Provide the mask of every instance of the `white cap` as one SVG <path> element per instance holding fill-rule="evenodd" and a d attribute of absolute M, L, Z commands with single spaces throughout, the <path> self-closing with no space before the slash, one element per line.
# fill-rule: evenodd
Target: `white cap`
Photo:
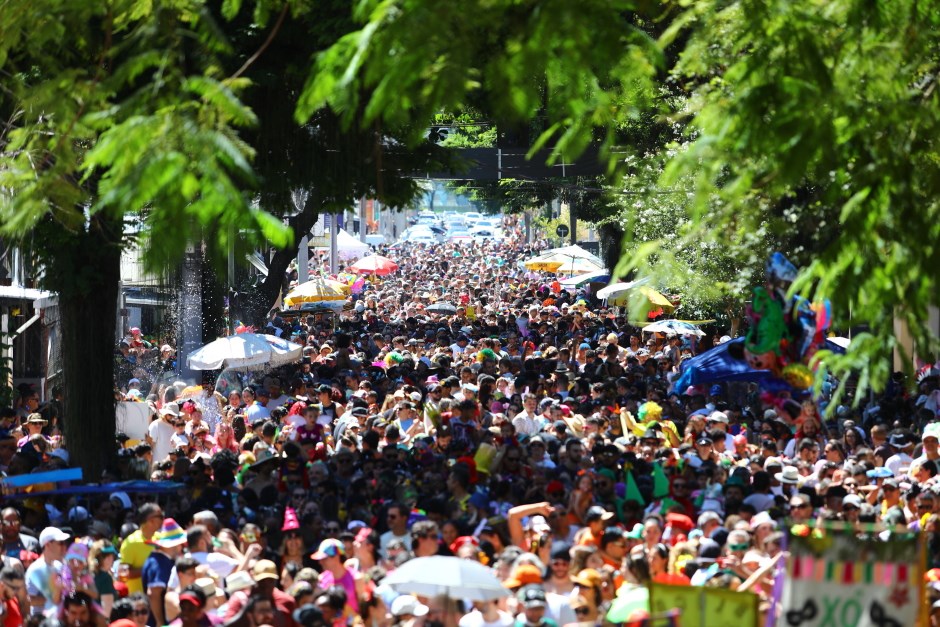
<path fill-rule="evenodd" d="M 39 538 L 40 546 L 44 548 L 49 542 L 64 542 L 70 539 L 70 535 L 55 527 L 46 527 L 41 533 Z"/>
<path fill-rule="evenodd" d="M 726 414 L 720 411 L 716 411 L 707 416 L 707 420 L 712 421 L 728 424 L 729 420 Z"/>
<path fill-rule="evenodd" d="M 526 528 L 538 533 L 549 531 L 552 529 L 544 517 L 540 515 L 537 515 L 530 518 L 527 523 Z"/>
<path fill-rule="evenodd" d="M 425 616 L 429 610 L 428 606 L 420 603 L 417 598 L 411 595 L 401 595 L 393 600 L 391 607 L 392 616 L 412 615 L 416 617 Z"/>
<path fill-rule="evenodd" d="M 415 391 L 410 393 L 410 399 L 415 402 L 419 402 L 422 400 L 422 396 L 420 392 Z"/>

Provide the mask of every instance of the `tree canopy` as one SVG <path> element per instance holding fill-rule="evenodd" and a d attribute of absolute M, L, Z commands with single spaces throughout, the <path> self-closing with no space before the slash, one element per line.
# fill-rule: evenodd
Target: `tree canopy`
<path fill-rule="evenodd" d="M 837 326 L 868 324 L 871 332 L 857 336 L 847 356 L 829 361 L 837 372 L 860 371 L 862 385 L 883 385 L 891 370 L 895 316 L 908 323 L 919 355 L 935 353 L 938 339 L 928 325 L 928 307 L 936 302 L 936 266 L 938 251 L 938 155 L 937 50 L 940 14 L 936 2 L 851 0 L 782 2 L 708 0 L 694 3 L 597 2 L 577 3 L 486 1 L 463 2 L 460 12 L 433 0 L 367 0 L 356 4 L 356 15 L 363 25 L 320 56 L 299 111 L 330 105 L 341 114 L 363 108 L 370 120 L 418 120 L 483 99 L 498 111 L 543 124 L 543 140 L 558 141 L 559 150 L 570 157 L 594 142 L 601 142 L 621 175 L 629 168 L 617 155 L 617 136 L 645 111 L 679 121 L 688 145 L 680 151 L 665 141 L 658 152 L 666 165 L 658 187 L 688 186 L 689 200 L 681 209 L 689 219 L 686 235 L 707 246 L 749 248 L 755 235 L 780 242 L 802 270 L 794 288 L 810 297 L 831 299 Z M 748 260 L 752 268 L 763 266 L 763 259 Z"/>

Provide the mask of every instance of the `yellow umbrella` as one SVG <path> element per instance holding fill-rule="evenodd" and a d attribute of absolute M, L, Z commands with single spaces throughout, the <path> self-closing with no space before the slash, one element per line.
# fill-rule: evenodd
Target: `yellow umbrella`
<path fill-rule="evenodd" d="M 297 286 L 290 291 L 284 298 L 284 304 L 290 307 L 304 303 L 338 301 L 345 300 L 344 294 L 338 289 L 330 285 L 324 279 L 316 279 Z M 334 281 L 331 283 L 338 283 Z"/>
<path fill-rule="evenodd" d="M 673 311 L 674 306 L 668 298 L 659 292 L 647 286 L 642 286 L 638 288 L 640 292 L 644 294 L 652 305 Z"/>
<path fill-rule="evenodd" d="M 551 260 L 547 261 L 536 258 L 524 262 L 524 265 L 527 269 L 539 271 L 544 271 L 553 272 L 558 268 L 562 266 L 564 262 L 560 260 Z"/>
<path fill-rule="evenodd" d="M 348 296 L 352 292 L 349 284 L 342 281 L 330 279 L 323 279 L 323 281 L 326 285 L 343 294 Z"/>
<path fill-rule="evenodd" d="M 654 307 L 661 307 L 665 311 L 670 312 L 674 310 L 674 306 L 669 299 L 659 292 L 647 286 L 643 285 L 635 288 L 645 296 L 647 301 Z M 608 304 L 619 306 L 627 306 L 630 300 L 630 293 L 628 289 L 625 289 L 607 297 Z M 603 297 L 603 289 L 598 295 Z"/>

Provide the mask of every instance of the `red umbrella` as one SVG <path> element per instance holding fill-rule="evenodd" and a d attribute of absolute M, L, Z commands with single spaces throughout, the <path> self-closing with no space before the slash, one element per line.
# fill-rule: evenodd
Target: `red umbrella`
<path fill-rule="evenodd" d="M 382 276 L 390 274 L 398 269 L 398 265 L 388 258 L 378 255 L 369 255 L 352 264 L 348 269 L 353 272 L 360 274 L 372 274 Z"/>

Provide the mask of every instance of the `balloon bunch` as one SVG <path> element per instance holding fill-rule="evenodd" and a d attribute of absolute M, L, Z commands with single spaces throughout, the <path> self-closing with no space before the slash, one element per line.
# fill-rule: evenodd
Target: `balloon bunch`
<path fill-rule="evenodd" d="M 759 370 L 768 370 L 794 388 L 802 390 L 808 389 L 813 384 L 813 374 L 808 365 L 812 357 L 823 343 L 831 322 L 831 307 L 828 301 L 812 303 L 800 296 L 787 297 L 787 293 L 797 274 L 797 269 L 782 253 L 774 252 L 765 265 L 766 277 L 764 285 L 755 287 L 752 293 L 752 300 L 747 312 L 751 324 L 745 340 L 745 355 L 750 366 Z"/>

